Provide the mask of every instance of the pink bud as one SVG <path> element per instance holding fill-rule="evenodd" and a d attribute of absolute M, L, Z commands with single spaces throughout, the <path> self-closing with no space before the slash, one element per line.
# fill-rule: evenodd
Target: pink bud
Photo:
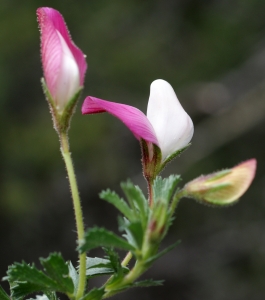
<path fill-rule="evenodd" d="M 66 25 L 62 16 L 57 10 L 50 8 L 45 7 L 41 8 L 38 8 L 37 13 L 38 22 L 40 27 L 41 35 L 41 53 L 44 75 L 47 87 L 56 106 L 58 111 L 62 112 L 65 106 L 78 91 L 83 86 L 85 73 L 87 66 L 84 55 L 82 52 L 72 41 Z"/>
<path fill-rule="evenodd" d="M 210 174 L 205 176 L 203 175 L 190 182 L 185 185 L 184 190 L 187 196 L 194 198 L 199 201 L 210 204 L 219 205 L 221 206 L 231 204 L 243 195 L 249 187 L 254 178 L 256 170 L 256 159 L 250 159 L 232 168 Z"/>

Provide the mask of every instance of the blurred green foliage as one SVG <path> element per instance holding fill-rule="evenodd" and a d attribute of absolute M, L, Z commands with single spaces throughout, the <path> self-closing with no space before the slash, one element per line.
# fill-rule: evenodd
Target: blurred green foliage
<path fill-rule="evenodd" d="M 211 114 L 202 110 L 197 97 L 197 86 L 210 82 L 222 82 L 231 87 L 230 94 L 236 93 L 239 100 L 248 92 L 264 81 L 265 71 L 261 56 L 257 64 L 260 68 L 258 78 L 256 68 L 247 68 L 248 77 L 242 74 L 241 84 L 234 85 L 232 75 L 239 72 L 246 62 L 258 52 L 264 49 L 265 20 L 264 16 L 265 2 L 257 0 L 228 1 L 214 0 L 152 0 L 141 0 L 37 1 L 0 0 L 0 117 L 1 133 L 0 146 L 1 159 L 0 180 L 1 198 L 0 202 L 1 276 L 5 275 L 8 264 L 18 261 L 36 262 L 39 256 L 46 256 L 53 251 L 61 251 L 65 259 L 76 260 L 75 245 L 75 228 L 70 196 L 64 166 L 60 156 L 58 141 L 51 122 L 47 104 L 42 93 L 40 82 L 42 74 L 39 49 L 39 35 L 35 12 L 39 6 L 52 6 L 63 14 L 75 43 L 86 53 L 88 65 L 84 92 L 72 122 L 70 137 L 72 151 L 78 178 L 87 226 L 103 225 L 111 229 L 116 228 L 117 212 L 98 198 L 98 192 L 109 187 L 117 190 L 119 182 L 129 177 L 142 187 L 145 183 L 141 176 L 140 149 L 137 142 L 131 134 L 119 121 L 108 115 L 81 116 L 80 107 L 84 96 L 88 95 L 136 106 L 145 111 L 151 82 L 159 77 L 171 83 L 184 107 L 194 120 L 196 138 L 196 129 L 207 120 L 222 112 L 222 99 L 220 110 Z M 258 158 L 258 170 L 257 177 L 252 187 L 237 205 L 225 210 L 216 210 L 201 206 L 188 200 L 181 203 L 167 243 L 182 238 L 182 244 L 152 269 L 154 279 L 166 278 L 165 286 L 142 291 L 136 290 L 127 295 L 128 299 L 160 299 L 165 297 L 169 299 L 264 300 L 265 262 L 264 151 L 264 117 L 259 123 L 243 130 L 231 140 L 196 158 L 196 150 L 200 143 L 207 143 L 207 134 L 195 141 L 193 147 L 172 163 L 165 173 L 183 171 L 184 182 L 201 174 L 232 166 L 243 160 L 253 157 Z M 231 96 L 223 107 L 229 111 L 235 99 Z"/>

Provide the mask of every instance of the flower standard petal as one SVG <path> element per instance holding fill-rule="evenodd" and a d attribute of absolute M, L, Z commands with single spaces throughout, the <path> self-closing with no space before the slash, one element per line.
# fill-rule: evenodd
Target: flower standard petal
<path fill-rule="evenodd" d="M 151 83 L 150 91 L 150 95 L 147 110 L 147 117 L 153 126 L 162 152 L 162 159 L 165 161 L 166 157 L 186 146 L 192 138 L 194 129 L 192 121 L 179 102 L 177 97 L 173 89 L 169 83 L 163 80 L 159 79 Z"/>
<path fill-rule="evenodd" d="M 37 15 L 41 33 L 41 54 L 45 80 L 49 91 L 56 105 L 57 105 L 61 111 L 65 105 L 83 85 L 85 72 L 87 67 L 84 55 L 80 49 L 75 45 L 71 39 L 62 15 L 57 11 L 51 8 L 44 7 L 37 10 Z"/>
<path fill-rule="evenodd" d="M 98 113 L 107 112 L 113 115 L 119 119 L 128 127 L 138 140 L 143 139 L 159 146 L 157 138 L 153 128 L 151 124 L 145 115 L 138 109 L 134 107 L 128 105 L 107 101 L 93 97 L 89 96 L 85 100 L 82 107 L 82 114 L 91 114 Z"/>

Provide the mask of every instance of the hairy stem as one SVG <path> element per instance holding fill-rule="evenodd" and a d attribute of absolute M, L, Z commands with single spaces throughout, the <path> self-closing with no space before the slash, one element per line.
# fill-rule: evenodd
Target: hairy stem
<path fill-rule="evenodd" d="M 76 222 L 78 241 L 79 243 L 84 237 L 84 229 L 83 216 L 81 204 L 78 190 L 76 178 L 70 151 L 69 152 L 69 147 L 68 138 L 66 133 L 62 133 L 60 136 L 61 146 L 61 150 L 63 158 L 65 162 L 67 172 L 71 190 L 74 210 Z M 83 296 L 85 288 L 86 282 L 86 254 L 84 253 L 79 255 L 79 282 L 76 297 L 77 300 Z"/>
<path fill-rule="evenodd" d="M 106 292 L 103 297 L 102 299 L 105 299 L 110 297 L 120 292 L 123 288 L 126 289 L 130 285 L 139 277 L 146 271 L 146 269 L 144 261 L 137 261 L 133 269 L 117 284 L 114 283 L 114 286 L 110 285 L 106 287 Z"/>

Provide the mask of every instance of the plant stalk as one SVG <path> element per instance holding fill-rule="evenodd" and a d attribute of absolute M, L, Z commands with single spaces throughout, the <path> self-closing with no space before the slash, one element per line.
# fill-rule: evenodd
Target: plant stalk
<path fill-rule="evenodd" d="M 79 194 L 77 184 L 73 163 L 69 149 L 68 137 L 66 133 L 61 133 L 60 136 L 61 147 L 61 151 L 63 158 L 65 162 L 68 178 L 70 184 L 70 188 L 72 195 L 73 204 L 76 222 L 77 231 L 78 239 L 78 243 L 84 239 L 84 235 L 85 231 L 84 232 L 83 214 Z M 86 253 L 84 253 L 79 255 L 79 280 L 77 292 L 75 298 L 78 300 L 83 296 L 85 290 L 86 282 Z"/>

